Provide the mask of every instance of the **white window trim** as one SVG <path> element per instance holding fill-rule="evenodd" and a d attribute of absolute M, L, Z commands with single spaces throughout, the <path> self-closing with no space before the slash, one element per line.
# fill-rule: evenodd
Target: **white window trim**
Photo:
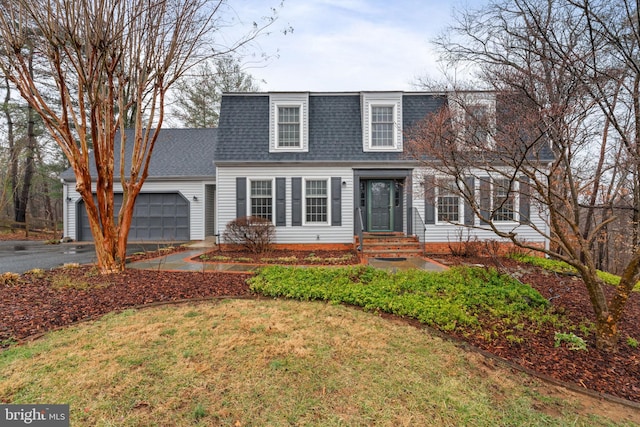
<path fill-rule="evenodd" d="M 369 105 L 369 119 L 368 124 L 369 128 L 368 147 L 369 151 L 396 151 L 398 145 L 397 141 L 398 137 L 397 132 L 397 106 L 391 103 L 387 104 L 379 103 L 372 104 Z M 373 146 L 373 109 L 379 107 L 392 107 L 392 116 L 393 120 L 392 124 L 393 128 L 392 137 L 392 145 L 388 146 Z"/>
<path fill-rule="evenodd" d="M 391 92 L 389 93 L 363 93 L 362 98 L 363 112 L 362 110 L 363 136 L 363 152 L 403 152 L 402 119 L 402 93 L 398 92 Z M 394 124 L 393 139 L 393 146 L 375 147 L 372 144 L 372 111 L 374 107 L 393 107 L 393 120 Z"/>
<path fill-rule="evenodd" d="M 274 150 L 277 151 L 291 152 L 304 151 L 304 139 L 305 141 L 304 132 L 304 107 L 303 103 L 282 102 L 282 103 L 275 103 L 275 135 L 274 133 L 275 143 Z M 292 146 L 280 146 L 279 137 L 279 128 L 280 122 L 279 117 L 280 107 L 299 107 L 299 146 L 296 147 Z"/>
<path fill-rule="evenodd" d="M 276 216 L 276 211 L 275 213 L 276 206 L 275 183 L 275 178 L 265 177 L 247 177 L 247 192 L 246 196 L 247 204 L 247 215 L 248 217 L 252 216 L 252 205 L 251 184 L 252 182 L 261 181 L 271 181 L 271 210 L 272 208 L 271 217 L 271 221 L 275 226 Z"/>
<path fill-rule="evenodd" d="M 302 204 L 302 226 L 331 226 L 331 205 L 332 201 L 331 196 L 331 179 L 327 177 L 303 177 L 302 196 L 303 201 Z M 306 190 L 308 181 L 325 181 L 327 184 L 327 222 L 308 222 L 306 218 L 307 216 L 307 201 Z"/>
<path fill-rule="evenodd" d="M 466 143 L 467 123 L 467 110 L 469 107 L 480 106 L 487 108 L 490 117 L 492 118 L 491 129 L 495 129 L 496 125 L 495 121 L 496 103 L 495 94 L 491 93 L 479 92 L 475 93 L 471 92 L 466 93 L 452 93 L 449 97 L 449 107 L 452 112 L 454 120 L 459 124 L 458 139 L 459 148 L 462 150 L 475 149 L 480 149 L 480 147 L 469 147 Z M 487 133 L 487 148 L 493 148 L 495 145 L 495 141 L 492 136 L 493 132 L 491 131 Z"/>
<path fill-rule="evenodd" d="M 519 216 L 520 211 L 519 182 L 514 180 L 511 184 L 513 188 L 510 190 L 510 194 L 513 198 L 513 219 L 509 220 L 501 220 L 493 219 L 492 221 L 497 225 L 501 225 L 505 224 L 507 225 L 518 224 L 520 219 Z M 494 210 L 497 208 L 495 198 L 495 181 L 499 179 L 509 179 L 507 178 L 499 178 L 492 178 L 491 181 L 490 191 L 491 211 L 494 216 L 495 214 Z"/>
<path fill-rule="evenodd" d="M 309 147 L 308 134 L 308 114 L 309 98 L 308 93 L 272 93 L 269 98 L 270 110 L 269 115 L 270 131 L 269 153 L 301 152 L 308 152 Z M 278 123 L 279 107 L 300 107 L 300 113 L 299 117 L 300 123 L 300 147 L 279 147 L 279 134 Z"/>
<path fill-rule="evenodd" d="M 460 225 L 464 223 L 464 203 L 462 197 L 459 195 L 454 194 L 454 196 L 458 198 L 458 221 L 455 222 L 451 221 L 439 221 L 439 205 L 438 200 L 440 196 L 441 189 L 437 184 L 435 190 L 436 190 L 434 207 L 435 217 L 435 225 Z M 446 178 L 436 178 L 436 183 L 442 180 L 446 180 Z M 449 180 L 454 181 L 453 178 Z"/>

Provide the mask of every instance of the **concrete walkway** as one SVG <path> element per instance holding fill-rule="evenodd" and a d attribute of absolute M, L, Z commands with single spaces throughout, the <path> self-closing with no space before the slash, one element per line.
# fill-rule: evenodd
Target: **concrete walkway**
<path fill-rule="evenodd" d="M 263 265 L 234 263 L 217 263 L 193 261 L 191 259 L 207 252 L 211 248 L 201 243 L 192 246 L 194 249 L 167 255 L 152 259 L 133 262 L 128 264 L 128 268 L 170 271 L 201 271 L 238 272 L 252 272 Z M 387 259 L 373 258 L 368 260 L 368 264 L 376 268 L 384 269 L 394 271 L 399 271 L 411 269 L 420 269 L 430 271 L 445 271 L 447 267 L 434 261 L 421 258 L 409 258 Z"/>

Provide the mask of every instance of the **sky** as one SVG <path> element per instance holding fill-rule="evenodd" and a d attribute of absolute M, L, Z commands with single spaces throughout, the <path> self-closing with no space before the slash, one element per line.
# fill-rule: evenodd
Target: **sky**
<path fill-rule="evenodd" d="M 463 7 L 463 3 L 428 0 L 285 0 L 282 8 L 278 10 L 278 20 L 270 29 L 271 35 L 260 37 L 252 47 L 272 58 L 264 63 L 246 68 L 259 82 L 262 91 L 338 91 L 415 90 L 415 79 L 420 76 L 438 77 L 440 67 L 437 62 L 437 55 L 429 42 L 444 29 L 451 19 L 453 9 Z M 269 3 L 265 0 L 242 0 L 234 6 L 240 18 L 245 10 L 248 17 L 260 10 L 268 11 Z M 291 25 L 293 32 L 283 35 L 280 30 Z"/>

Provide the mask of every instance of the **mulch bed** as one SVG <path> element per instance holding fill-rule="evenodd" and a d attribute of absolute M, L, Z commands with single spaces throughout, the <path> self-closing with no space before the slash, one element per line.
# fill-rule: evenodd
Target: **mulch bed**
<path fill-rule="evenodd" d="M 191 260 L 195 261 L 213 263 L 217 262 L 232 263 L 267 264 L 273 264 L 318 265 L 354 265 L 362 263 L 356 251 L 347 251 L 317 250 L 312 251 L 306 250 L 295 250 L 275 249 L 263 254 L 257 254 L 246 251 L 234 250 L 215 250 L 215 249 Z M 218 259 L 221 257 L 228 258 L 221 261 Z"/>
<path fill-rule="evenodd" d="M 48 271 L 40 278 L 33 274 L 22 275 L 19 284 L 0 285 L 0 344 L 5 346 L 13 340 L 19 340 L 79 321 L 96 318 L 110 312 L 154 303 L 227 296 L 250 296 L 250 291 L 245 281 L 250 275 L 234 273 L 218 273 L 145 271 L 129 269 L 122 273 L 105 276 L 98 275 L 93 267 L 84 266 L 79 268 Z M 587 337 L 588 351 L 572 351 L 563 346 L 556 348 L 554 344 L 554 331 L 550 328 L 536 333 L 528 327 L 519 334 L 526 340 L 519 345 L 501 336 L 488 342 L 480 336 L 454 336 L 495 355 L 561 381 L 572 383 L 591 390 L 616 396 L 640 403 L 640 349 L 635 349 L 626 344 L 627 335 L 640 341 L 640 293 L 634 292 L 628 305 L 626 315 L 620 325 L 622 333 L 619 351 L 615 354 L 602 353 L 596 349 L 593 334 Z M 509 260 L 500 260 L 499 265 L 503 270 L 516 273 L 522 282 L 529 283 L 551 302 L 557 311 L 564 314 L 574 325 L 582 324 L 586 318 L 593 321 L 592 310 L 583 284 L 578 278 L 551 274 L 535 267 L 522 265 Z M 457 259 L 449 257 L 440 260 L 450 264 L 470 263 L 495 264 L 491 259 Z M 59 286 L 61 276 L 67 285 Z M 332 254 L 338 258 L 344 252 Z"/>
<path fill-rule="evenodd" d="M 555 332 L 570 332 L 565 330 L 557 331 L 550 327 L 535 334 L 525 327 L 525 341 L 522 345 L 511 342 L 501 335 L 490 342 L 476 336 L 456 336 L 484 350 L 515 363 L 525 368 L 561 381 L 575 384 L 586 389 L 619 397 L 636 402 L 640 402 L 640 348 L 634 348 L 625 343 L 628 336 L 640 341 L 640 293 L 633 292 L 626 307 L 625 316 L 619 324 L 621 338 L 618 352 L 613 354 L 596 350 L 595 334 L 585 336 L 579 329 L 574 333 L 584 338 L 588 347 L 587 351 L 570 350 L 565 346 L 555 347 Z M 577 325 L 595 321 L 595 316 L 585 287 L 581 279 L 575 276 L 555 274 L 533 266 L 521 264 L 509 259 L 502 259 L 497 260 L 488 258 L 466 259 L 448 257 L 443 260 L 449 264 L 480 264 L 490 266 L 515 275 L 522 282 L 530 285 L 551 303 L 556 312 L 561 313 L 570 324 Z M 609 297 L 613 294 L 611 287 Z"/>

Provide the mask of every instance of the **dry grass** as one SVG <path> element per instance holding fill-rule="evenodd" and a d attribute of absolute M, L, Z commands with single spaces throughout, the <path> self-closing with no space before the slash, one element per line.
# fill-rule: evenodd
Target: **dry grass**
<path fill-rule="evenodd" d="M 320 303 L 234 300 L 148 309 L 105 316 L 102 320 L 51 333 L 44 339 L 0 353 L 0 402 L 23 403 L 70 403 L 73 426 L 207 425 L 257 426 L 302 425 L 458 426 L 533 425 L 615 425 L 588 415 L 581 403 L 539 394 L 537 384 L 526 377 L 495 366 L 421 330 L 352 309 Z"/>

